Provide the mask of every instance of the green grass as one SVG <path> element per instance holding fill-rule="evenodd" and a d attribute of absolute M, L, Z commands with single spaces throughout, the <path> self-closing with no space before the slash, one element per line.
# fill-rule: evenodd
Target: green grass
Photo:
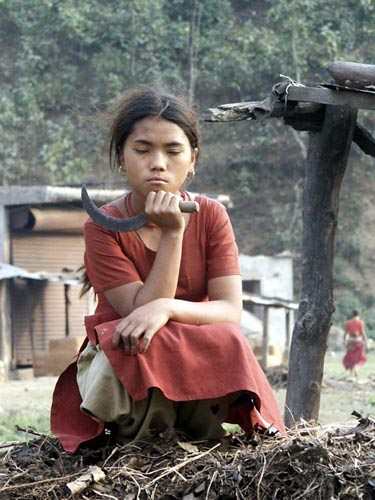
<path fill-rule="evenodd" d="M 374 394 L 375 380 L 375 352 L 371 351 L 367 356 L 368 360 L 366 364 L 359 369 L 359 374 L 358 383 L 353 380 L 350 375 L 344 368 L 342 364 L 343 353 L 338 353 L 333 356 L 328 353 L 325 360 L 324 375 L 324 382 L 321 393 L 319 420 L 320 424 L 344 423 L 354 418 L 351 415 L 353 409 L 365 416 L 371 415 L 375 416 L 375 398 Z M 286 393 L 286 389 L 276 390 L 276 394 L 280 408 L 284 408 Z M 368 381 L 370 377 L 373 377 L 373 382 Z"/>
<path fill-rule="evenodd" d="M 0 442 L 27 441 L 31 439 L 35 439 L 35 435 L 27 433 L 17 430 L 18 427 L 25 429 L 30 429 L 43 434 L 49 434 L 50 430 L 49 415 L 44 413 L 35 415 L 33 414 L 23 413 L 25 414 L 15 415 L 0 416 Z"/>
<path fill-rule="evenodd" d="M 327 354 L 325 359 L 324 376 L 336 378 L 349 377 L 349 373 L 343 368 L 342 361 L 343 353 L 339 353 L 334 356 Z M 367 362 L 363 366 L 359 368 L 359 379 L 365 379 L 371 376 L 375 376 L 375 349 L 366 354 L 367 358 Z"/>

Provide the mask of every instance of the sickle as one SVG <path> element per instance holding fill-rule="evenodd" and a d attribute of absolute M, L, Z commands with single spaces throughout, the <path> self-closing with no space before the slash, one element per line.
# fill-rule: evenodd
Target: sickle
<path fill-rule="evenodd" d="M 93 202 L 90 198 L 87 191 L 86 186 L 82 183 L 81 196 L 83 207 L 94 222 L 114 232 L 126 232 L 138 230 L 149 222 L 145 213 L 141 213 L 133 217 L 125 219 L 117 218 L 103 213 Z M 179 201 L 179 207 L 181 212 L 188 213 L 199 212 L 199 204 L 194 201 Z"/>

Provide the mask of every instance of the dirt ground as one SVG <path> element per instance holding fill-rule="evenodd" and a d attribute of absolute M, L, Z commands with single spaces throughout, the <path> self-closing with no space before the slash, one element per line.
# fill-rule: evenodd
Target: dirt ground
<path fill-rule="evenodd" d="M 16 426 L 23 428 L 31 427 L 37 431 L 44 433 L 49 433 L 49 410 L 56 377 L 40 377 L 27 381 L 12 381 L 0 384 L 0 442 L 6 442 L 25 439 L 25 433 L 17 430 Z M 321 406 L 319 420 L 321 424 L 334 423 L 346 423 L 352 419 L 351 412 L 355 410 L 366 416 L 375 414 L 375 351 L 368 356 L 368 362 L 363 368 L 358 381 L 353 380 L 341 369 L 341 356 L 328 357 L 326 361 L 324 382 L 321 397 Z M 286 389 L 274 387 L 281 410 L 284 406 Z"/>

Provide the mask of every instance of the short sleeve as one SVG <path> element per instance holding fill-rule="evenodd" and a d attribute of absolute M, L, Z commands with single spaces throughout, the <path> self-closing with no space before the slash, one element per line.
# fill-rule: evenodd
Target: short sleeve
<path fill-rule="evenodd" d="M 142 280 L 134 264 L 129 257 L 125 254 L 118 241 L 117 234 L 107 230 L 96 224 L 89 219 L 84 226 L 85 252 L 85 266 L 88 277 L 96 293 L 100 293 L 109 289 L 129 283 Z"/>
<path fill-rule="evenodd" d="M 206 262 L 207 268 L 207 278 L 210 279 L 218 277 L 233 275 L 240 275 L 238 250 L 232 226 L 226 210 L 223 205 L 215 201 L 211 201 L 209 214 L 210 214 L 207 224 Z"/>

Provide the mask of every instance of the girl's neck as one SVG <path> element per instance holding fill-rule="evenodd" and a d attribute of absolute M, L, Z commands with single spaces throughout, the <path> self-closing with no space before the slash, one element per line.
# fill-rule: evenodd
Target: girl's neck
<path fill-rule="evenodd" d="M 128 208 L 133 213 L 129 215 L 134 215 L 144 211 L 145 206 L 145 202 L 146 200 L 135 192 L 131 191 L 129 194 L 128 199 Z"/>

